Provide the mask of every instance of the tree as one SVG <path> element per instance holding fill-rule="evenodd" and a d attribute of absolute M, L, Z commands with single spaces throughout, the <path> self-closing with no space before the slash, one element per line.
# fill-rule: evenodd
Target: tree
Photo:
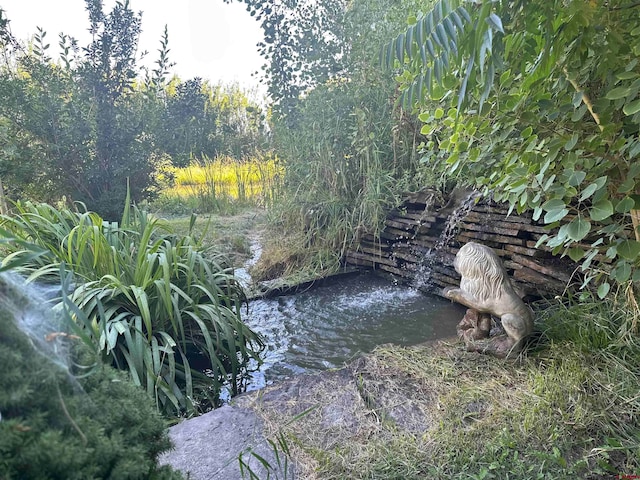
<path fill-rule="evenodd" d="M 481 187 L 499 200 L 508 200 L 517 211 L 529 209 L 551 229 L 539 242 L 582 263 L 586 283 L 606 271 L 615 282 L 640 281 L 640 234 L 639 227 L 640 191 L 639 134 L 640 120 L 640 28 L 637 23 L 640 4 L 626 0 L 584 2 L 580 0 L 486 1 L 472 3 L 455 0 L 439 0 L 426 15 L 410 18 L 408 28 L 387 45 L 382 57 L 401 69 L 401 85 L 406 106 L 420 108 L 424 134 L 428 135 L 423 158 L 433 168 L 442 170 L 466 183 Z M 604 298 L 611 286 L 606 280 L 599 285 L 598 294 Z"/>
<path fill-rule="evenodd" d="M 158 148 L 170 156 L 174 165 L 185 166 L 192 160 L 200 160 L 225 155 L 238 159 L 252 155 L 265 149 L 267 141 L 266 122 L 262 107 L 237 85 L 211 85 L 198 77 L 184 82 L 175 77 L 166 88 L 166 108 L 163 113 L 157 136 Z"/>
<path fill-rule="evenodd" d="M 134 200 L 141 200 L 148 188 L 154 166 L 149 160 L 154 147 L 148 122 L 147 111 L 143 108 L 144 98 L 136 94 L 133 88 L 138 72 L 136 53 L 141 27 L 141 14 L 136 14 L 130 9 L 128 0 L 116 2 L 115 6 L 109 14 L 104 13 L 101 0 L 86 0 L 90 21 L 90 31 L 93 37 L 91 44 L 85 50 L 85 58 L 78 71 L 79 79 L 83 82 L 93 116 L 92 120 L 95 129 L 93 162 L 85 172 L 83 178 L 88 190 L 87 202 L 95 209 L 109 218 L 116 218 L 122 204 L 114 199 L 125 199 L 128 179 L 131 187 L 131 195 Z"/>
<path fill-rule="evenodd" d="M 141 14 L 134 14 L 127 1 L 117 2 L 110 13 L 104 13 L 100 0 L 86 0 L 93 42 L 81 50 L 75 40 L 65 35 L 60 36 L 61 57 L 56 63 L 48 54 L 49 44 L 45 32 L 39 29 L 29 47 L 24 47 L 7 34 L 2 35 L 4 62 L 0 77 L 0 148 L 8 153 L 0 163 L 0 175 L 10 179 L 9 188 L 13 194 L 49 201 L 65 196 L 83 202 L 109 219 L 118 218 L 129 180 L 132 198 L 137 202 L 146 197 L 153 182 L 152 172 L 155 168 L 155 132 L 163 104 L 164 79 L 169 65 L 166 28 L 162 41 L 157 67 L 143 84 L 138 79 L 143 70 L 137 66 L 136 50 L 141 26 Z"/>
<path fill-rule="evenodd" d="M 165 132 L 159 139 L 162 150 L 171 156 L 173 165 L 184 167 L 189 164 L 193 156 L 200 156 L 205 150 L 207 132 L 216 120 L 210 118 L 211 112 L 207 110 L 207 96 L 203 89 L 203 81 L 199 78 L 195 78 L 186 82 L 181 83 L 176 80 L 175 94 L 167 97 L 167 104 L 163 117 L 162 128 Z"/>
<path fill-rule="evenodd" d="M 329 269 L 338 264 L 345 251 L 361 235 L 379 233 L 387 211 L 398 203 L 402 194 L 418 185 L 424 178 L 416 174 L 415 138 L 417 122 L 413 123 L 392 103 L 397 90 L 391 74 L 376 64 L 378 46 L 403 28 L 407 8 L 417 8 L 419 1 L 356 0 L 347 2 L 329 0 L 321 2 L 248 2 L 261 19 L 262 13 L 276 15 L 285 3 L 290 11 L 275 28 L 269 23 L 265 37 L 277 35 L 274 40 L 296 51 L 295 56 L 269 57 L 276 72 L 292 69 L 294 77 L 267 76 L 273 94 L 281 95 L 271 122 L 275 148 L 281 162 L 285 165 L 284 194 L 280 204 L 284 226 L 291 233 L 288 238 L 300 239 L 303 262 L 318 262 L 318 268 Z M 317 50 L 306 49 L 299 36 L 317 38 Z M 298 17 L 306 18 L 299 26 L 311 32 L 302 34 L 287 22 Z M 306 12 L 311 4 L 318 7 L 313 13 Z M 324 18 L 321 14 L 326 8 L 332 12 Z"/>
<path fill-rule="evenodd" d="M 335 76 L 344 69 L 345 38 L 342 21 L 348 0 L 324 0 L 319 2 L 315 0 L 236 0 L 245 4 L 250 14 L 260 21 L 264 34 L 264 41 L 258 44 L 259 53 L 268 61 L 263 68 L 264 80 L 268 85 L 268 91 L 275 105 L 275 109 L 283 115 L 293 115 L 296 103 L 301 94 L 313 87 Z M 223 0 L 228 4 L 234 0 Z"/>

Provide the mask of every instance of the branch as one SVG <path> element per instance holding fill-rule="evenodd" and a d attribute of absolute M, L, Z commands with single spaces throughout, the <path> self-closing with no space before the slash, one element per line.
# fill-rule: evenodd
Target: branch
<path fill-rule="evenodd" d="M 629 9 L 634 8 L 640 6 L 640 1 L 637 1 L 624 6 L 612 7 L 608 9 L 611 11 L 615 11 Z"/>
<path fill-rule="evenodd" d="M 605 129 L 601 124 L 599 116 L 593 109 L 593 105 L 590 99 L 586 93 L 578 84 L 575 80 L 571 78 L 568 71 L 566 67 L 562 67 L 563 72 L 568 80 L 572 85 L 576 91 L 582 95 L 582 100 L 587 107 L 587 108 L 595 122 L 598 126 L 601 132 Z"/>

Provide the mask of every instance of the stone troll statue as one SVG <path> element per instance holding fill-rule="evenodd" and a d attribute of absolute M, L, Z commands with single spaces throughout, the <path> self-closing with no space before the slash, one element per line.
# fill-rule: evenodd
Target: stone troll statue
<path fill-rule="evenodd" d="M 492 249 L 484 245 L 470 241 L 460 248 L 454 260 L 454 268 L 461 275 L 460 288 L 448 287 L 442 292 L 445 297 L 462 304 L 469 308 L 457 328 L 458 335 L 464 340 L 468 351 L 487 353 L 503 358 L 516 354 L 522 349 L 524 339 L 533 332 L 533 312 L 516 293 L 500 259 Z M 490 337 L 492 315 L 499 318 L 506 334 Z"/>

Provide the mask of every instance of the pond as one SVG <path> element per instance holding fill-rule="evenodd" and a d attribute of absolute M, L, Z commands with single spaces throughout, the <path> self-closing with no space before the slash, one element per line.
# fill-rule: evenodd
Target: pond
<path fill-rule="evenodd" d="M 394 285 L 388 280 L 373 274 L 362 274 L 338 279 L 332 283 L 312 288 L 302 293 L 252 301 L 243 315 L 246 323 L 265 337 L 267 348 L 264 353 L 264 363 L 258 372 L 253 372 L 247 386 L 247 390 L 255 390 L 273 382 L 298 374 L 314 372 L 342 366 L 350 359 L 362 352 L 370 352 L 378 345 L 387 343 L 408 346 L 436 339 L 455 336 L 457 324 L 464 314 L 465 308 L 439 297 L 427 295 L 405 286 Z"/>

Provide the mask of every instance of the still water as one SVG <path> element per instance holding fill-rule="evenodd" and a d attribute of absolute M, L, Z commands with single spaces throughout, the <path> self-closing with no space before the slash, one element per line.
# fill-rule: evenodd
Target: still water
<path fill-rule="evenodd" d="M 270 299 L 255 300 L 250 303 L 248 313 L 244 312 L 244 319 L 247 324 L 265 337 L 267 348 L 263 355 L 264 363 L 258 372 L 252 373 L 247 389 L 254 390 L 273 382 L 296 374 L 313 372 L 341 366 L 360 352 L 370 352 L 378 345 L 386 343 L 408 346 L 439 338 L 456 336 L 455 326 L 464 314 L 464 308 L 440 297 L 430 296 L 404 286 L 397 286 L 384 279 L 372 274 L 363 274 L 358 276 L 339 279 L 328 285 L 316 287 L 304 292 Z"/>

